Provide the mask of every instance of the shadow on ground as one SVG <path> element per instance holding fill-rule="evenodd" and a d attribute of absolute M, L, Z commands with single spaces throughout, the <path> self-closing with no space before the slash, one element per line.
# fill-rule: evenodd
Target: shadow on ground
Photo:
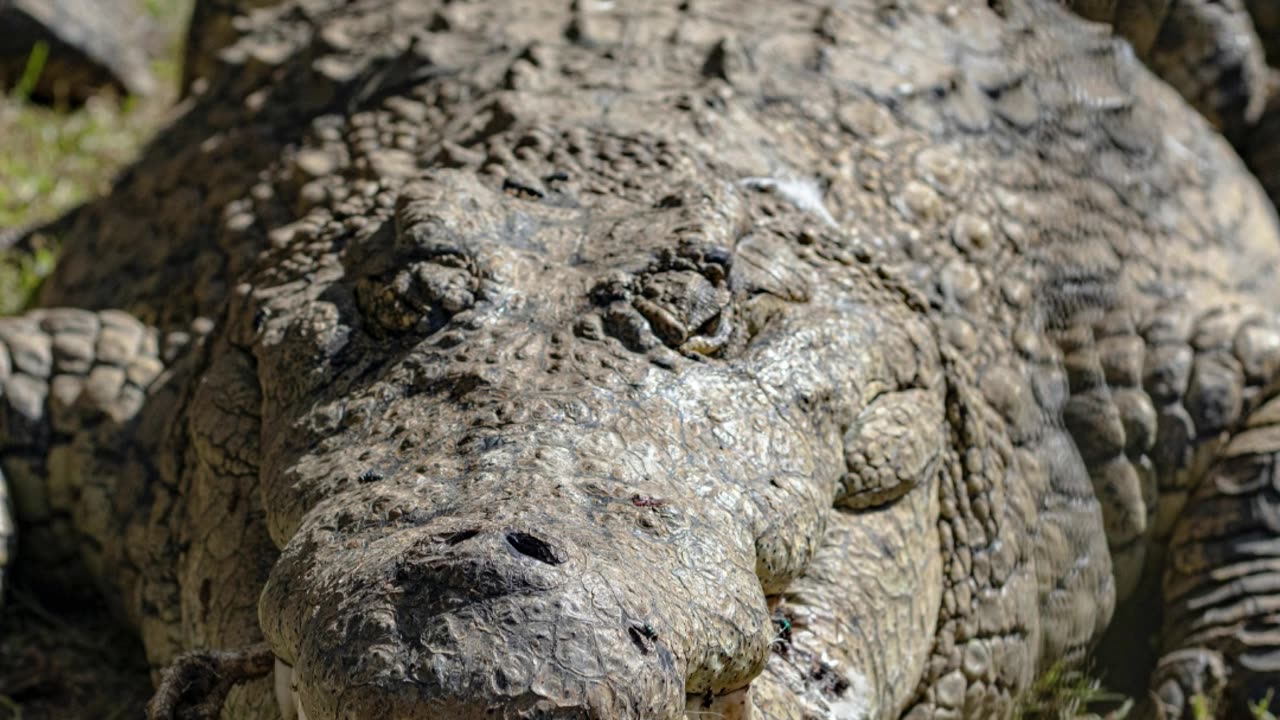
<path fill-rule="evenodd" d="M 140 718 L 151 691 L 149 669 L 136 636 L 118 623 L 102 604 L 78 600 L 60 608 L 51 598 L 40 598 L 20 583 L 9 592 L 6 606 L 0 616 L 0 720 L 110 720 L 116 718 Z"/>

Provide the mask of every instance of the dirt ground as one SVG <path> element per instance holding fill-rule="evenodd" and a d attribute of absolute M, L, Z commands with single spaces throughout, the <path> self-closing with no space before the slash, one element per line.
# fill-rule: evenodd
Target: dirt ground
<path fill-rule="evenodd" d="M 102 605 L 92 600 L 38 596 L 20 579 L 7 595 L 5 607 L 0 612 L 0 720 L 110 720 L 120 718 L 141 718 L 151 689 L 149 669 L 136 636 L 113 619 Z"/>

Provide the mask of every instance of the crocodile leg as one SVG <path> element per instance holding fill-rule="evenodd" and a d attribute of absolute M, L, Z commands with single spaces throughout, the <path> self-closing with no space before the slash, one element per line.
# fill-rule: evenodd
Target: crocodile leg
<path fill-rule="evenodd" d="M 1128 40 L 1147 66 L 1176 88 L 1201 114 L 1227 136 L 1275 203 L 1280 194 L 1280 82 L 1280 6 L 1269 0 L 1068 0 L 1067 5 L 1086 18 L 1112 25 L 1116 33 Z"/>
<path fill-rule="evenodd" d="M 1145 54 L 1145 60 L 1149 67 L 1174 87 L 1233 143 L 1239 147 L 1249 127 L 1259 119 L 1267 96 L 1269 75 L 1264 51 L 1249 14 L 1242 1 L 1175 0 L 1169 4 L 1168 14 Z M 1122 32 L 1130 25 L 1122 14 L 1118 20 Z M 1137 7 L 1143 3 L 1123 3 L 1124 8 Z"/>
<path fill-rule="evenodd" d="M 1246 5 L 1251 15 L 1254 27 L 1261 40 L 1270 69 L 1268 81 L 1267 102 L 1258 120 L 1250 129 L 1242 150 L 1242 154 L 1251 171 L 1255 174 L 1274 202 L 1280 199 L 1280 69 L 1280 11 L 1280 5 L 1270 0 L 1246 0 Z"/>
<path fill-rule="evenodd" d="M 1280 385 L 1274 382 L 1254 400 L 1244 397 L 1244 407 L 1254 406 L 1222 441 L 1174 524 L 1163 579 L 1164 624 L 1162 654 L 1151 680 L 1156 717 L 1191 718 L 1205 706 L 1221 717 L 1248 717 L 1248 704 L 1280 686 Z M 1269 364 L 1274 371 L 1274 351 Z"/>
<path fill-rule="evenodd" d="M 189 649 L 231 649 L 259 641 L 255 598 L 274 554 L 268 547 L 258 563 L 219 564 L 218 559 L 270 546 L 252 490 L 257 470 L 257 384 L 248 356 L 225 343 L 192 341 L 192 334 L 177 332 L 164 335 L 124 312 L 40 309 L 19 317 L 0 319 L 0 462 L 21 531 L 21 565 L 24 579 L 44 593 L 101 592 L 116 616 L 137 627 L 153 667 L 160 667 Z M 269 681 L 232 689 L 227 708 L 237 718 L 273 706 Z M 176 568 L 163 553 L 185 546 Z M 12 538 L 15 532 L 0 519 L 0 538 Z M 207 382 L 187 383 L 197 367 Z M 209 324 L 197 321 L 194 335 L 204 335 Z"/>
<path fill-rule="evenodd" d="M 1268 74 L 1263 46 L 1243 0 L 1068 0 L 1067 5 L 1085 17 L 1112 25 L 1116 33 L 1127 39 L 1148 67 L 1170 84 L 1207 119 L 1238 145 L 1251 125 L 1258 120 L 1268 95 Z"/>
<path fill-rule="evenodd" d="M 0 460 L 22 533 L 23 564 L 32 568 L 37 587 L 73 588 L 104 580 L 107 568 L 133 566 L 109 555 L 111 547 L 122 548 L 123 543 L 101 542 L 119 529 L 115 513 L 139 488 L 131 487 L 120 468 L 110 468 L 110 453 L 127 442 L 150 388 L 163 371 L 158 334 L 122 311 L 93 312 L 65 309 L 40 309 L 21 317 L 0 318 L 0 388 L 3 394 L 3 416 L 0 428 Z M 13 543 L 13 527 L 3 531 Z"/>
<path fill-rule="evenodd" d="M 1280 72 L 1280 5 L 1270 0 L 1127 0 L 1115 3 L 1112 21 L 1118 33 L 1129 39 L 1150 68 L 1171 84 L 1230 140 L 1275 203 L 1280 197 Z"/>

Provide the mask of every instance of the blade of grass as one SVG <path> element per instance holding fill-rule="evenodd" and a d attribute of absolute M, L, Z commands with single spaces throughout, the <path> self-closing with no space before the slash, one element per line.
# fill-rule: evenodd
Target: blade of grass
<path fill-rule="evenodd" d="M 14 91 L 15 95 L 20 99 L 27 100 L 35 90 L 46 65 L 49 53 L 49 46 L 47 42 L 41 41 L 34 45 L 28 58 L 22 75 Z"/>
<path fill-rule="evenodd" d="M 12 720 L 22 720 L 23 716 L 23 710 L 22 705 L 8 696 L 0 693 L 0 706 L 10 713 L 9 718 Z"/>

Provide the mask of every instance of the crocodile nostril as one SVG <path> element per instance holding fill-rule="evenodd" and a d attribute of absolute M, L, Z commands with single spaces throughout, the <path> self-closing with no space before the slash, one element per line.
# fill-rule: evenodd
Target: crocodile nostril
<path fill-rule="evenodd" d="M 507 542 L 519 553 L 544 563 L 552 565 L 558 565 L 563 563 L 564 559 L 557 554 L 552 546 L 543 540 L 530 534 L 521 532 L 511 532 L 506 535 Z"/>
<path fill-rule="evenodd" d="M 448 545 L 453 546 L 472 538 L 479 534 L 479 530 L 473 529 L 469 529 L 450 534 L 443 541 Z"/>

